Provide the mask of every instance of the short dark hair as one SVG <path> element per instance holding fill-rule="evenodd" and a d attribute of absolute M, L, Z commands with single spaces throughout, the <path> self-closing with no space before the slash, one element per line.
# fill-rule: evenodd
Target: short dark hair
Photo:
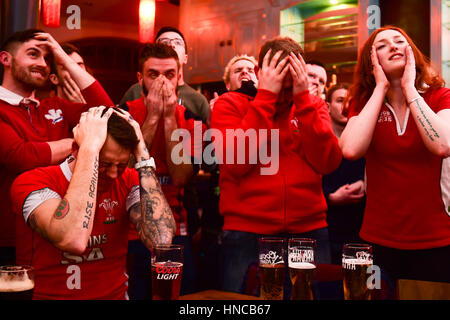
<path fill-rule="evenodd" d="M 182 38 L 184 43 L 185 51 L 187 54 L 187 46 L 186 41 L 182 33 L 177 28 L 169 26 L 164 26 L 158 31 L 155 38 L 155 42 L 163 33 L 170 32 L 174 32 L 179 34 Z"/>
<path fill-rule="evenodd" d="M 62 44 L 61 43 L 61 47 L 66 54 L 69 55 L 70 55 L 75 52 L 81 56 L 81 54 L 78 48 L 72 44 L 67 42 Z M 50 73 L 53 74 L 57 74 L 57 70 L 55 61 L 53 60 L 51 64 L 51 69 Z"/>
<path fill-rule="evenodd" d="M 140 52 L 139 59 L 139 72 L 143 72 L 143 67 L 145 62 L 150 58 L 154 58 L 163 59 L 172 58 L 176 60 L 177 66 L 179 70 L 180 66 L 178 55 L 175 50 L 171 47 L 167 45 L 160 43 L 151 43 L 144 46 Z"/>
<path fill-rule="evenodd" d="M 114 111 L 108 120 L 107 127 L 107 133 L 122 147 L 131 151 L 133 151 L 136 147 L 140 141 L 137 137 L 134 129 L 128 121 L 118 115 Z M 109 108 L 105 108 L 102 114 L 106 113 Z M 121 112 L 121 110 L 117 108 L 114 108 L 117 112 Z"/>
<path fill-rule="evenodd" d="M 258 62 L 258 67 L 261 68 L 265 56 L 267 52 L 271 49 L 271 53 L 269 57 L 269 62 L 272 58 L 279 50 L 283 51 L 277 62 L 277 64 L 285 57 L 292 52 L 296 55 L 300 54 L 303 55 L 303 50 L 299 44 L 292 39 L 288 37 L 277 37 L 264 43 L 260 50 Z"/>
<path fill-rule="evenodd" d="M 70 55 L 75 52 L 81 56 L 80 50 L 74 45 L 68 42 L 61 44 L 62 49 L 63 49 L 66 54 Z"/>
<path fill-rule="evenodd" d="M 316 65 L 322 67 L 325 71 L 326 69 L 325 65 L 321 62 L 320 61 L 311 59 L 312 60 L 309 60 L 305 61 L 305 64 Z"/>
<path fill-rule="evenodd" d="M 347 91 L 350 87 L 350 85 L 346 83 L 339 83 L 334 85 L 330 88 L 329 88 L 326 94 L 326 99 L 324 99 L 328 102 L 331 102 L 332 96 L 334 92 L 340 89 L 347 89 Z"/>
<path fill-rule="evenodd" d="M 25 29 L 27 30 L 18 31 L 9 36 L 3 43 L 1 47 L 0 51 L 6 51 L 12 54 L 15 50 L 16 49 L 18 44 L 21 44 L 26 42 L 34 38 L 36 33 L 41 33 L 45 31 L 38 29 Z"/>

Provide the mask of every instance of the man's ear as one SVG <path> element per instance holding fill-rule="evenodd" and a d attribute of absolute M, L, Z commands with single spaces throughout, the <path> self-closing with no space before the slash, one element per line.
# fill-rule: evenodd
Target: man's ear
<path fill-rule="evenodd" d="M 328 106 L 328 111 L 331 112 L 331 106 L 329 102 L 326 102 L 327 108 Z"/>
<path fill-rule="evenodd" d="M 0 54 L 0 62 L 3 66 L 8 67 L 10 67 L 12 62 L 12 57 L 10 53 L 6 51 L 1 51 Z"/>
<path fill-rule="evenodd" d="M 188 56 L 186 53 L 185 56 L 184 63 L 182 64 L 187 64 L 188 60 Z"/>
<path fill-rule="evenodd" d="M 50 74 L 49 77 L 50 82 L 54 85 L 57 86 L 60 84 L 59 81 L 59 80 L 56 74 Z"/>
<path fill-rule="evenodd" d="M 141 85 L 142 87 L 142 84 L 143 78 L 141 73 L 139 72 L 137 72 L 137 79 L 138 81 Z"/>

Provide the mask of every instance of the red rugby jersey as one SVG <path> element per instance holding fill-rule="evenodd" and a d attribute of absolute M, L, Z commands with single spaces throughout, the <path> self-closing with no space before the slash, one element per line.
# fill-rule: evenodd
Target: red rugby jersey
<path fill-rule="evenodd" d="M 399 123 L 392 109 L 388 104 L 384 104 L 381 109 L 370 146 L 366 155 L 367 189 L 367 199 L 362 228 L 360 232 L 361 238 L 380 245 L 400 249 L 425 249 L 450 245 L 450 218 L 444 203 L 449 204 L 449 190 L 450 180 L 448 176 L 450 171 L 445 171 L 444 162 L 448 166 L 449 162 L 431 153 L 425 146 L 419 132 L 416 124 L 408 108 L 405 123 Z M 444 109 L 450 109 L 450 90 L 446 88 L 442 88 L 435 90 L 430 90 L 423 94 L 423 98 L 430 108 L 436 113 Z M 353 104 L 350 108 L 349 117 L 358 115 Z"/>
<path fill-rule="evenodd" d="M 128 241 L 128 230 L 129 222 L 127 210 L 139 199 L 131 195 L 139 184 L 138 175 L 134 169 L 127 168 L 121 176 L 113 183 L 108 191 L 97 194 L 96 209 L 93 228 L 86 251 L 81 255 L 74 255 L 58 249 L 27 226 L 22 215 L 32 209 L 25 207 L 37 192 L 53 191 L 57 197 L 63 198 L 69 185 L 70 176 L 67 161 L 59 166 L 54 166 L 34 169 L 19 176 L 15 181 L 11 191 L 14 211 L 17 215 L 17 255 L 19 264 L 31 264 L 35 269 L 35 286 L 33 299 L 127 299 L 127 286 L 126 261 Z"/>

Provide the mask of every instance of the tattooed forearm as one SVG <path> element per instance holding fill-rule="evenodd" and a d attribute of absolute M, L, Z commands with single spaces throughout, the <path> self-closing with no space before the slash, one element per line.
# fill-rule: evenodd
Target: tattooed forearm
<path fill-rule="evenodd" d="M 84 216 L 85 220 L 83 222 L 83 228 L 85 229 L 89 229 L 89 223 L 91 219 L 92 216 L 97 189 L 98 177 L 99 160 L 98 156 L 96 156 L 94 161 L 94 165 L 93 174 L 90 182 L 89 189 L 89 197 L 93 199 L 92 203 L 89 199 L 86 204 L 85 214 Z"/>
<path fill-rule="evenodd" d="M 67 216 L 70 210 L 70 208 L 68 200 L 64 198 L 65 199 L 62 199 L 56 211 L 55 210 L 54 218 L 60 220 Z"/>
<path fill-rule="evenodd" d="M 83 220 L 83 228 L 87 229 L 89 228 L 89 224 L 92 214 L 92 210 L 94 206 L 94 203 L 92 202 L 87 201 L 86 208 L 86 215 L 84 216 L 85 220 L 84 222 Z"/>
<path fill-rule="evenodd" d="M 132 211 L 132 219 L 142 239 L 147 247 L 151 248 L 154 244 L 163 243 L 171 243 L 172 238 L 176 230 L 176 225 L 170 208 L 158 182 L 153 168 L 149 167 L 139 168 L 140 184 L 140 199 L 141 197 L 140 207 L 135 206 Z"/>
<path fill-rule="evenodd" d="M 416 117 L 424 130 L 427 137 L 433 142 L 435 138 L 439 138 L 440 136 L 439 135 L 433 127 L 430 121 L 427 117 L 422 108 L 418 100 L 416 100 L 414 104 L 420 114 Z"/>
<path fill-rule="evenodd" d="M 92 198 L 95 198 L 96 192 L 97 183 L 98 179 L 98 171 L 99 161 L 97 156 L 95 159 L 94 166 L 94 170 L 92 178 L 90 182 L 89 192 L 89 196 Z"/>

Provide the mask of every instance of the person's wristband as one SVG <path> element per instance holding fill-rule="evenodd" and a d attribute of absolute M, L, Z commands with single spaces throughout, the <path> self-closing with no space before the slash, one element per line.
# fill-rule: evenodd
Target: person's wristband
<path fill-rule="evenodd" d="M 153 167 L 154 170 L 156 170 L 156 166 L 153 157 L 150 157 L 150 159 L 137 162 L 135 165 L 135 169 L 137 170 L 144 167 Z"/>
<path fill-rule="evenodd" d="M 415 98 L 408 102 L 407 101 L 408 105 L 408 106 L 415 101 L 420 100 L 418 99 L 422 99 L 422 96 L 419 96 Z"/>

